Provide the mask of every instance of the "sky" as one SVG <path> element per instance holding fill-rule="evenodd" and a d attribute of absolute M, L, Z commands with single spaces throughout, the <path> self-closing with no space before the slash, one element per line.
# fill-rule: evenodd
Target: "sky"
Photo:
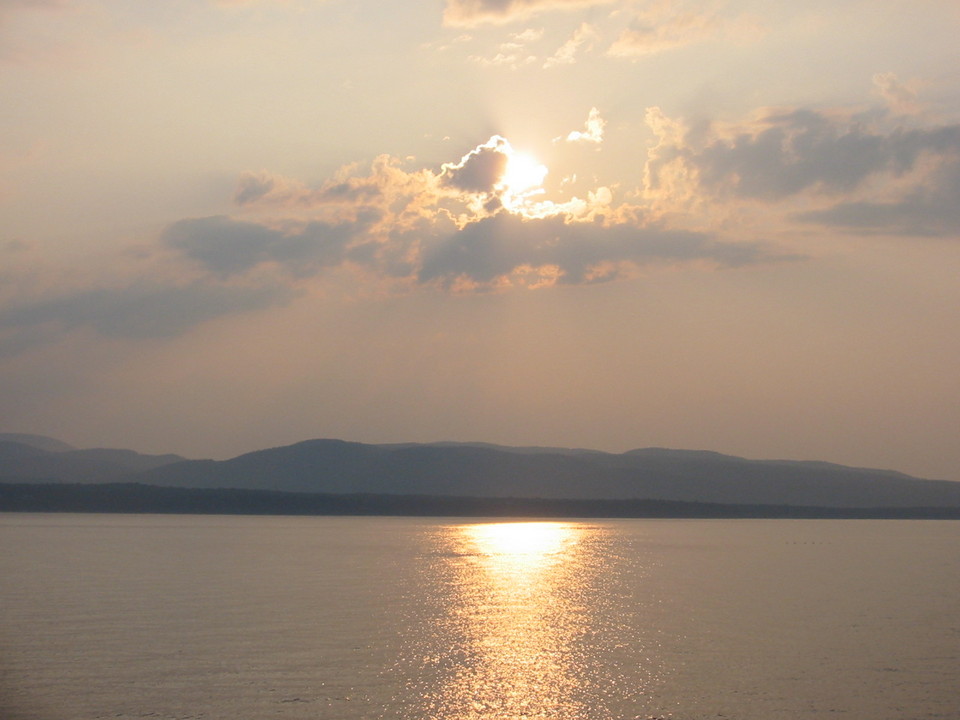
<path fill-rule="evenodd" d="M 416 2 L 393 0 L 0 0 L 0 431 L 47 434 L 77 445 L 218 458 L 322 436 L 362 442 L 475 441 L 620 450 L 651 446 L 711 450 L 754 458 L 814 459 L 960 481 L 960 18 L 960 4 L 946 0 L 729 0 L 455 0 Z"/>

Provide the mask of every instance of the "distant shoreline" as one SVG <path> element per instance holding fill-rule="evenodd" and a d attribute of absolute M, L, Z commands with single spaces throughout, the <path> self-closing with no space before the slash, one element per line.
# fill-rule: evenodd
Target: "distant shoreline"
<path fill-rule="evenodd" d="M 960 519 L 960 507 L 886 507 L 850 508 L 777 505 L 726 504 L 646 499 L 597 500 L 526 498 L 497 498 L 415 495 L 363 494 L 322 494 L 240 489 L 202 489 L 158 486 L 135 483 L 95 483 L 0 483 L 0 512 L 250 515 L 355 516 L 581 518 L 825 519 Z"/>

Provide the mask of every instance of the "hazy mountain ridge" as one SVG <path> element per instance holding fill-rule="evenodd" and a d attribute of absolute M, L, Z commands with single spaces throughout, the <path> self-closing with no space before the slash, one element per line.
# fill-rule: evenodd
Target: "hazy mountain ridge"
<path fill-rule="evenodd" d="M 253 490 L 293 493 L 500 498 L 535 498 L 561 500 L 658 500 L 683 502 L 826 507 L 960 507 L 960 482 L 917 479 L 894 471 L 857 468 L 818 461 L 752 460 L 715 452 L 641 448 L 618 454 L 591 450 L 538 447 L 507 447 L 484 443 L 401 443 L 376 445 L 330 439 L 317 439 L 259 450 L 226 460 L 186 460 L 174 455 L 143 455 L 132 451 L 99 449 L 50 452 L 16 442 L 0 442 L 0 482 L 132 482 L 164 487 Z"/>
<path fill-rule="evenodd" d="M 0 435 L 0 478 L 15 477 L 64 482 L 106 482 L 170 464 L 184 461 L 183 457 L 174 454 L 148 455 L 125 449 L 94 448 L 90 449 L 76 449 L 63 443 L 69 449 L 45 450 L 41 446 L 58 447 L 56 440 L 39 436 L 28 436 L 41 441 L 28 443 L 1 439 L 15 434 Z"/>
<path fill-rule="evenodd" d="M 73 446 L 60 440 L 46 436 L 24 433 L 0 433 L 0 442 L 13 442 L 39 449 L 51 452 L 61 452 L 78 449 Z"/>
<path fill-rule="evenodd" d="M 161 467 L 137 476 L 137 481 L 155 485 L 210 488 L 225 487 L 293 492 L 540 498 L 565 499 L 649 499 L 697 502 L 801 505 L 831 507 L 865 507 L 960 506 L 960 483 L 918 479 L 890 471 L 855 468 L 818 462 L 750 460 L 706 451 L 640 449 L 621 454 L 548 448 L 517 449 L 493 445 L 456 443 L 371 445 L 333 440 L 314 440 L 242 455 L 227 461 L 191 461 Z"/>

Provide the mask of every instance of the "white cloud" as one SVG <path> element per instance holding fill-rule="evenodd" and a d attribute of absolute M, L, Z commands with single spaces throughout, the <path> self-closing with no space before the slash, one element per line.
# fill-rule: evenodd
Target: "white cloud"
<path fill-rule="evenodd" d="M 572 131 L 564 138 L 556 138 L 554 142 L 565 139 L 566 142 L 579 143 L 601 144 L 603 139 L 603 134 L 606 123 L 601 117 L 598 109 L 594 106 L 589 112 L 584 131 Z"/>

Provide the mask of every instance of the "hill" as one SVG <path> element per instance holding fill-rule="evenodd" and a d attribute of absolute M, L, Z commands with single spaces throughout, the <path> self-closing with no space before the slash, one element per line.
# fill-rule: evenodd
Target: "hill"
<path fill-rule="evenodd" d="M 461 497 L 514 497 L 581 500 L 649 499 L 693 502 L 831 507 L 960 507 L 960 483 L 919 479 L 891 471 L 856 468 L 817 462 L 751 460 L 717 453 L 648 448 L 617 454 L 579 450 L 444 443 L 438 444 L 371 445 L 334 440 L 315 440 L 254 452 L 224 461 L 190 461 L 166 465 L 135 476 L 136 481 L 151 485 L 202 488 L 233 488 L 290 492 L 343 494 L 356 493 Z"/>
<path fill-rule="evenodd" d="M 960 482 L 919 479 L 892 471 L 849 467 L 830 463 L 777 460 L 752 460 L 713 452 L 643 448 L 619 454 L 579 449 L 539 447 L 509 447 L 479 443 L 390 444 L 376 445 L 325 439 L 320 439 L 252 452 L 227 460 L 186 460 L 175 455 L 145 455 L 128 450 L 97 449 L 49 451 L 32 444 L 0 440 L 0 483 L 132 483 L 162 487 L 247 490 L 330 495 L 361 495 L 463 498 L 518 498 L 579 501 L 651 500 L 694 503 L 834 508 L 960 508 Z"/>
<path fill-rule="evenodd" d="M 0 433 L 0 442 L 14 442 L 50 452 L 59 452 L 75 450 L 76 448 L 60 440 L 45 436 L 22 433 Z"/>
<path fill-rule="evenodd" d="M 180 456 L 171 454 L 165 455 L 147 455 L 124 449 L 75 449 L 70 447 L 60 450 L 42 449 L 38 444 L 0 439 L 0 479 L 18 478 L 22 480 L 95 483 L 106 482 L 185 460 Z M 58 447 L 55 440 L 45 438 L 53 443 L 39 443 L 47 447 Z M 4 437 L 19 436 L 7 433 Z"/>

